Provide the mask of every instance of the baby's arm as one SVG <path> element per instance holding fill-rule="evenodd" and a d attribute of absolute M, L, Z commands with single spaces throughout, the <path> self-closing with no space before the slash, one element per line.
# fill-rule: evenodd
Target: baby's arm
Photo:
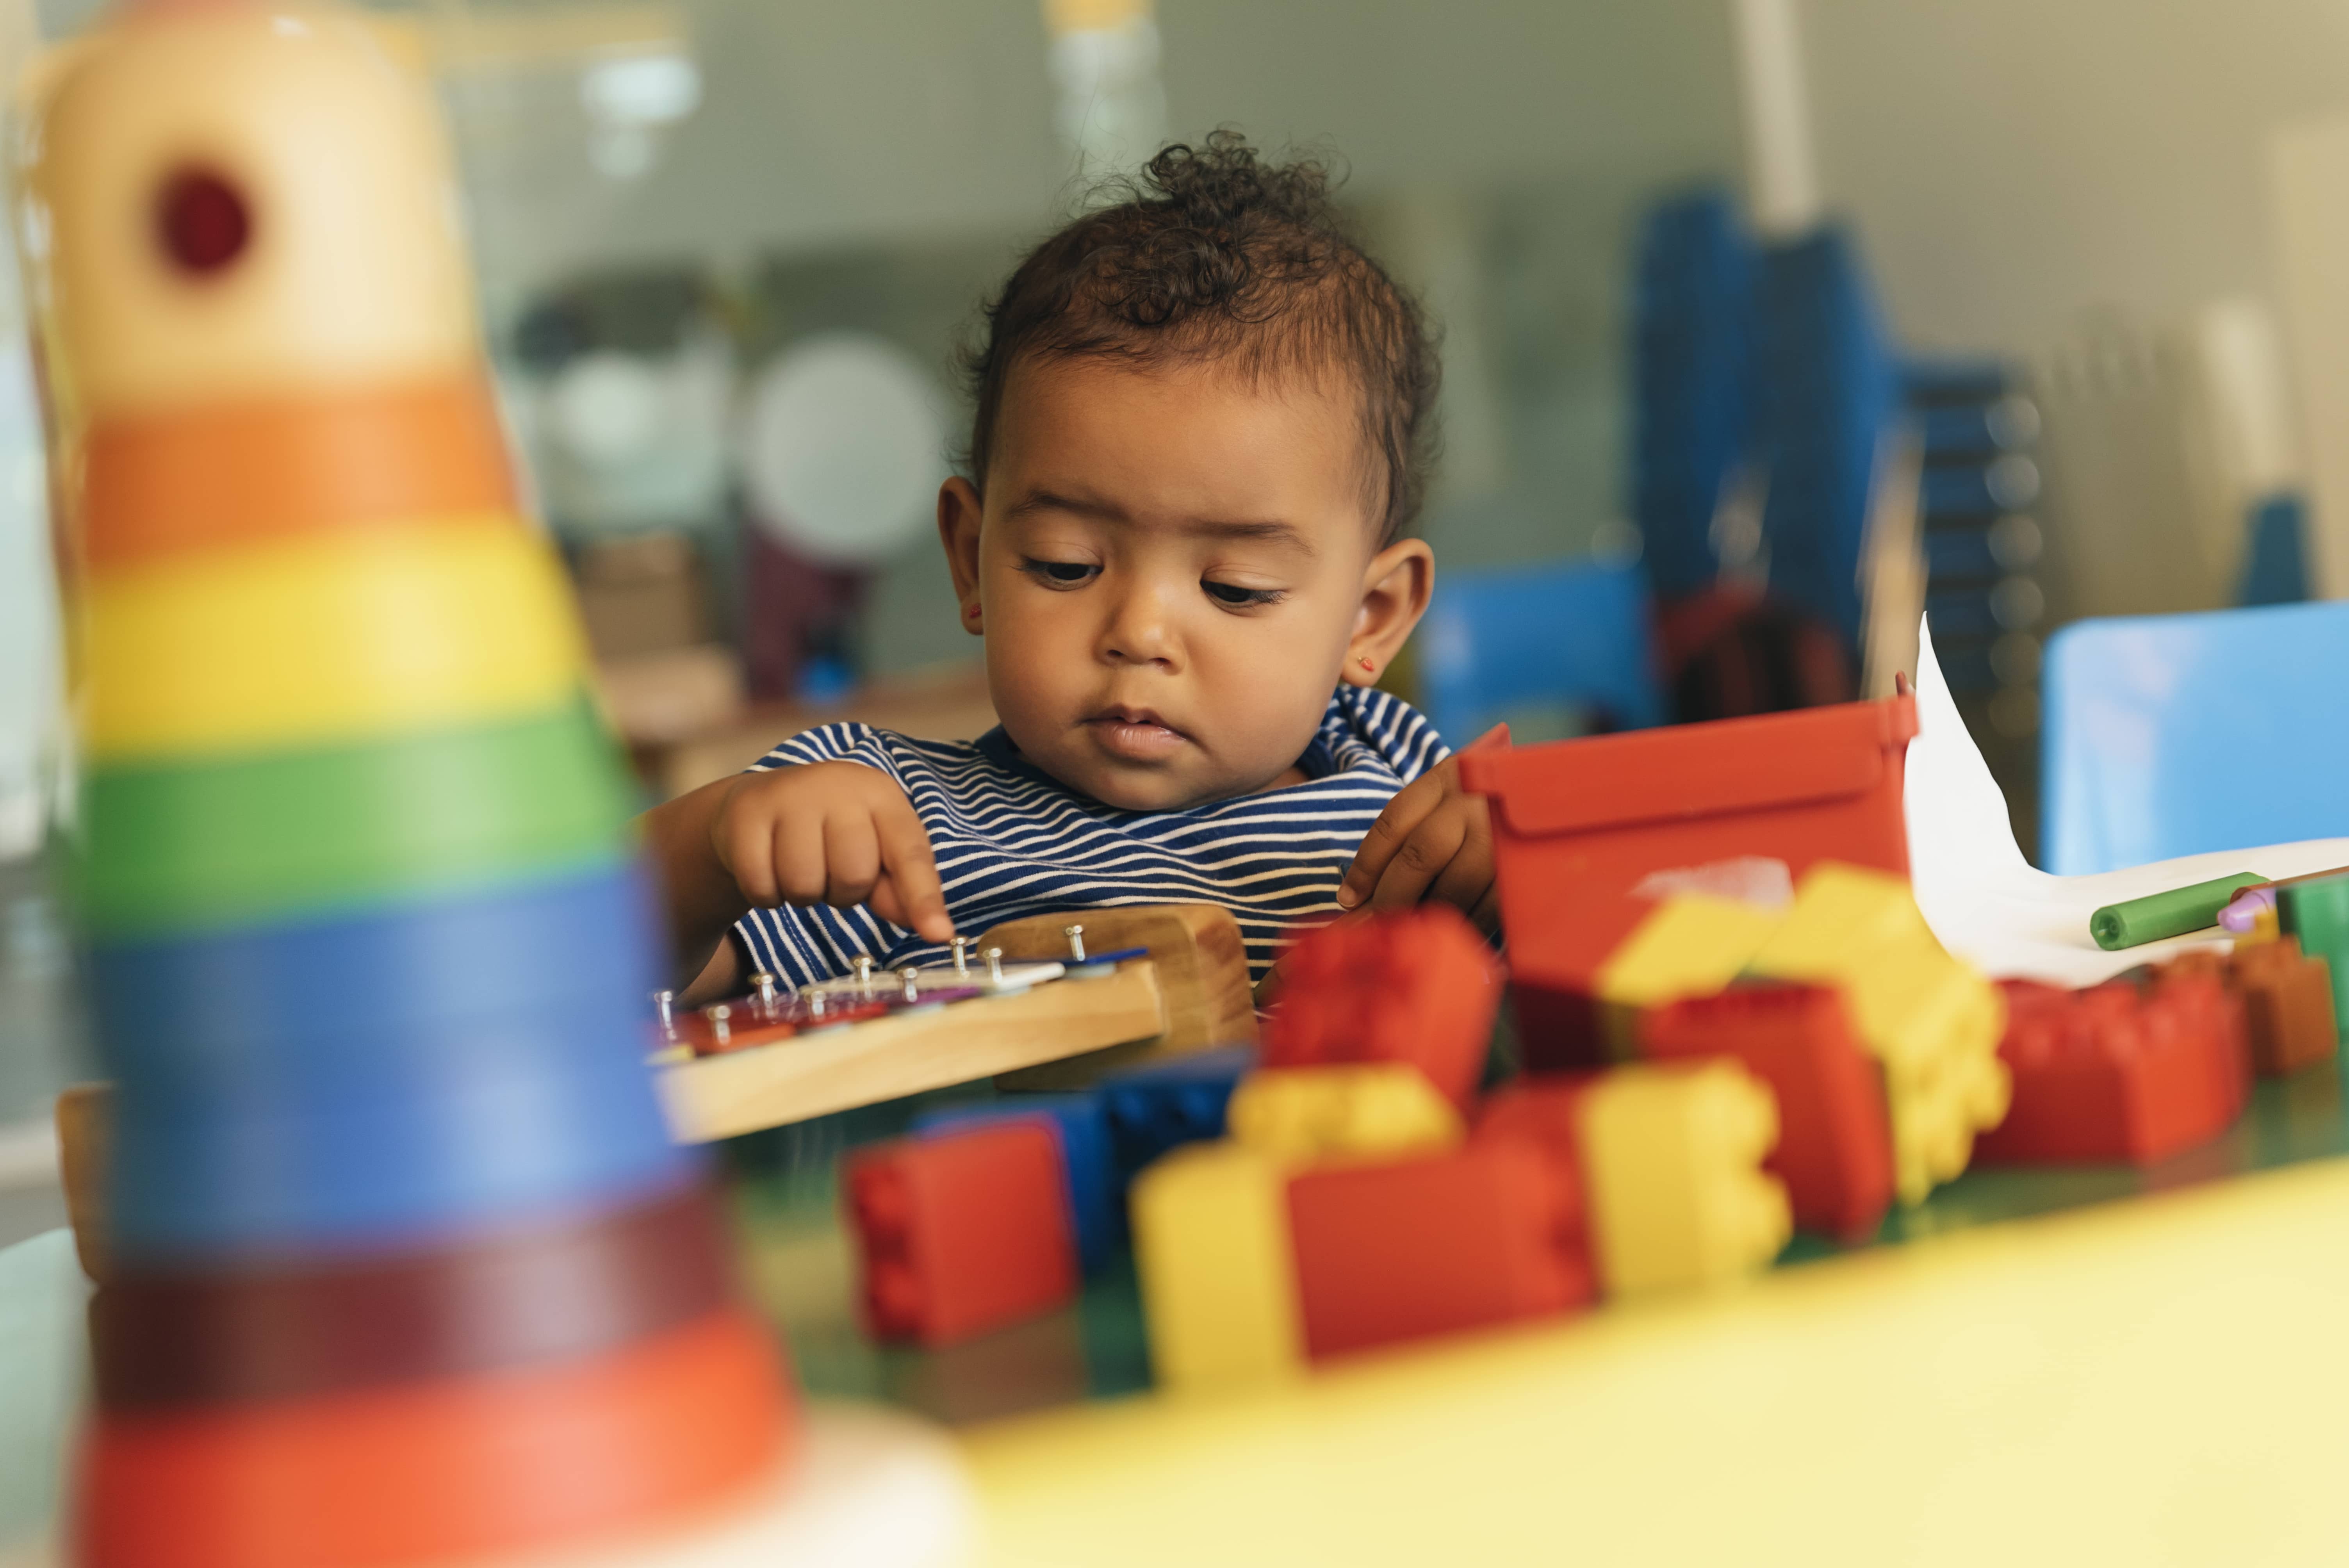
<path fill-rule="evenodd" d="M 1456 754 L 1420 776 L 1395 795 L 1369 830 L 1336 896 L 1342 908 L 1380 910 L 1408 907 L 1431 898 L 1455 905 L 1490 935 L 1499 929 L 1491 831 L 1486 801 L 1460 789 Z M 1502 724 L 1480 738 L 1468 749 L 1508 743 L 1507 727 Z"/>
<path fill-rule="evenodd" d="M 675 940 L 678 972 L 689 1001 L 718 993 L 737 977 L 729 930 L 751 906 L 869 904 L 883 919 L 912 928 L 929 942 L 943 943 L 954 934 L 926 829 L 902 789 L 890 775 L 858 763 L 828 760 L 747 773 L 706 786 L 647 812 L 642 820 L 646 845 L 661 872 Z"/>

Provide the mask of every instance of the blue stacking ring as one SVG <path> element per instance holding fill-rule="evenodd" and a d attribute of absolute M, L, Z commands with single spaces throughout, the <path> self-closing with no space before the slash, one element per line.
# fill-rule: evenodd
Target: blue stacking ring
<path fill-rule="evenodd" d="M 311 1255 L 445 1242 L 487 1227 L 633 1200 L 692 1177 L 698 1159 L 671 1143 L 628 1019 L 560 1007 L 450 1030 L 436 1052 L 390 1053 L 361 1068 L 316 1066 L 264 1081 L 223 1080 L 203 1085 L 167 1072 L 124 1079 L 117 1090 L 111 1199 L 112 1247 L 127 1261 L 160 1262 L 206 1255 Z"/>
<path fill-rule="evenodd" d="M 646 1017 L 654 947 L 648 892 L 633 866 L 619 862 L 595 871 L 320 919 L 191 936 L 99 944 L 89 956 L 98 1042 L 110 1072 L 127 1085 L 157 1072 L 174 1083 L 271 1082 L 285 1075 L 414 1064 L 506 1043 L 502 1021 L 542 1012 L 584 1020 L 636 1070 L 645 1044 L 614 1033 Z M 470 1025 L 496 1025 L 487 1040 Z"/>

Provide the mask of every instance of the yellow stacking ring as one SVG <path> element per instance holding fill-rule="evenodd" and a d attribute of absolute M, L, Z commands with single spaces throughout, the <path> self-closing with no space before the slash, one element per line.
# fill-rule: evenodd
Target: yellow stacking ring
<path fill-rule="evenodd" d="M 490 515 L 285 540 L 98 572 L 87 582 L 78 611 L 82 733 L 91 760 L 187 758 L 360 739 L 557 707 L 577 688 L 584 663 L 574 611 L 558 564 L 546 543 L 510 515 Z"/>

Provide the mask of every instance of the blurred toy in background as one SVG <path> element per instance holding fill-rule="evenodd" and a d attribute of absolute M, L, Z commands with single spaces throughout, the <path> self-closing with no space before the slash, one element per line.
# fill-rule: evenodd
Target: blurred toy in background
<path fill-rule="evenodd" d="M 941 389 L 913 356 L 875 334 L 834 331 L 792 340 L 761 365 L 751 378 L 734 438 L 744 506 L 744 647 L 754 695 L 829 703 L 844 696 L 858 676 L 858 623 L 869 574 L 928 532 L 946 462 L 947 423 Z"/>
<path fill-rule="evenodd" d="M 222 5 L 131 10 L 72 59 L 45 107 L 32 188 L 42 215 L 52 438 L 80 461 L 68 531 L 86 786 L 77 882 L 102 1048 L 118 1083 L 111 1218 L 93 1317 L 98 1407 L 80 1462 L 73 1551 L 90 1564 L 368 1564 L 483 1557 L 710 1522 L 786 1471 L 799 1448 L 796 1404 L 767 1328 L 736 1299 L 724 1233 L 696 1161 L 672 1146 L 641 1063 L 639 1010 L 653 956 L 626 827 L 629 793 L 584 696 L 581 640 L 554 556 L 521 514 L 492 408 L 430 98 L 341 13 Z"/>
<path fill-rule="evenodd" d="M 534 302 L 511 330 L 507 407 L 540 481 L 550 523 L 567 551 L 602 695 L 622 736 L 639 746 L 679 739 L 723 727 L 740 714 L 746 692 L 731 603 L 715 588 L 735 572 L 727 431 L 736 384 L 732 339 L 718 299 L 697 276 L 674 271 L 584 278 Z"/>

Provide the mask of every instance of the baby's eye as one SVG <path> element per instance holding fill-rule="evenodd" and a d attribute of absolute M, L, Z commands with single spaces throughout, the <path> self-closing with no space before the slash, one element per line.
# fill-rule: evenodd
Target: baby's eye
<path fill-rule="evenodd" d="M 1022 570 L 1048 586 L 1071 588 L 1081 585 L 1100 573 L 1100 566 L 1084 562 L 1047 561 L 1030 558 L 1023 561 Z"/>
<path fill-rule="evenodd" d="M 1201 587 L 1218 603 L 1233 607 L 1243 607 L 1275 603 L 1286 596 L 1284 591 L 1274 589 L 1255 589 L 1203 579 Z"/>

